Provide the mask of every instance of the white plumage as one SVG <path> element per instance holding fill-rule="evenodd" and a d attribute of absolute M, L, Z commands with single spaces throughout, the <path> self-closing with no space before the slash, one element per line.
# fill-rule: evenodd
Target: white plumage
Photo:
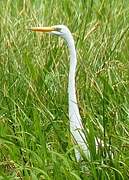
<path fill-rule="evenodd" d="M 32 27 L 31 30 L 36 31 L 45 32 L 49 32 L 50 34 L 54 34 L 63 37 L 67 43 L 70 55 L 70 66 L 69 71 L 68 90 L 68 95 L 69 111 L 70 129 L 74 143 L 79 146 L 79 148 L 77 146 L 75 149 L 75 155 L 78 162 L 82 157 L 80 152 L 81 149 L 88 159 L 90 157 L 90 153 L 88 148 L 86 138 L 84 133 L 84 129 L 82 123 L 77 102 L 76 91 L 75 84 L 75 80 L 76 70 L 77 60 L 75 46 L 73 37 L 71 33 L 67 27 L 63 25 L 54 25 L 56 26 L 48 27 Z M 80 148 L 80 150 L 78 149 Z"/>

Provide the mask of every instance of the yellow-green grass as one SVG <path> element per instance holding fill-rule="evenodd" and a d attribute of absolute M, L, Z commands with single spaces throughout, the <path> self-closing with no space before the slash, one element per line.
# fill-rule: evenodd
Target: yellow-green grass
<path fill-rule="evenodd" d="M 61 180 L 65 179 L 69 180 L 82 179 L 103 179 L 120 180 L 129 178 L 129 12 L 129 5 L 127 0 L 109 0 L 105 1 L 99 0 L 83 0 L 79 1 L 69 0 L 43 0 L 1 0 L 0 3 L 0 99 L 0 179 L 40 179 Z M 85 157 L 83 162 L 77 163 L 74 154 L 74 146 L 71 140 L 69 129 L 68 109 L 67 86 L 67 82 L 69 67 L 69 54 L 64 40 L 57 37 L 46 34 L 29 32 L 28 28 L 36 25 L 55 25 L 57 24 L 64 24 L 68 26 L 72 32 L 76 43 L 78 62 L 76 78 L 78 102 L 87 138 L 88 144 L 91 154 L 91 159 L 89 162 Z M 96 151 L 95 142 L 95 137 L 100 138 L 104 143 L 100 143 L 99 151 Z"/>

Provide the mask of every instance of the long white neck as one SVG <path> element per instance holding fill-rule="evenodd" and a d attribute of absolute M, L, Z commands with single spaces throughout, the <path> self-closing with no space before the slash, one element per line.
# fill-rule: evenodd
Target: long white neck
<path fill-rule="evenodd" d="M 68 45 L 70 54 L 70 65 L 69 74 L 68 89 L 68 93 L 69 99 L 68 97 L 69 105 L 69 113 L 70 123 L 72 123 L 75 127 L 73 128 L 83 128 L 80 115 L 78 106 L 77 102 L 76 91 L 75 84 L 76 68 L 77 63 L 76 52 L 73 38 L 72 36 L 71 40 Z"/>
<path fill-rule="evenodd" d="M 79 111 L 79 109 L 77 103 L 76 91 L 75 84 L 76 67 L 77 63 L 76 53 L 73 36 L 71 34 L 69 40 L 67 40 L 69 50 L 70 54 L 70 66 L 69 73 L 68 90 L 68 96 L 69 110 L 70 128 L 71 133 L 73 137 L 74 141 L 81 149 L 85 154 L 87 157 L 88 159 L 89 157 L 89 151 L 87 145 L 86 139 L 84 133 L 84 129 L 81 121 L 81 117 Z M 76 149 L 75 148 L 75 153 L 77 161 L 81 158 L 80 152 Z"/>
<path fill-rule="evenodd" d="M 71 38 L 71 40 L 68 44 L 69 51 L 70 55 L 70 61 L 69 76 L 68 86 L 69 100 L 69 104 L 70 102 L 75 105 L 73 106 L 77 106 L 75 107 L 78 109 L 77 102 L 75 86 L 75 82 L 76 68 L 77 63 L 76 52 L 73 38 Z M 76 110 L 78 111 L 79 114 L 79 110 Z"/>

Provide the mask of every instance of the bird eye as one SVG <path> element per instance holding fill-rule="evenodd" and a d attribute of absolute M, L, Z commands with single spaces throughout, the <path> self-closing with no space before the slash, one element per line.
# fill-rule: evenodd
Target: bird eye
<path fill-rule="evenodd" d="M 61 32 L 61 28 L 57 28 L 59 27 L 55 28 L 56 31 Z"/>

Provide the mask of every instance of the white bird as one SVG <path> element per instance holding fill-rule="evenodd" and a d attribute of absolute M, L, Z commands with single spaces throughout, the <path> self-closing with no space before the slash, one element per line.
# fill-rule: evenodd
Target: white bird
<path fill-rule="evenodd" d="M 70 132 L 71 132 L 74 143 L 78 146 L 75 147 L 75 154 L 77 161 L 81 160 L 82 158 L 82 154 L 86 154 L 85 155 L 88 160 L 90 158 L 90 154 L 86 138 L 84 132 L 84 128 L 82 124 L 81 116 L 80 115 L 78 106 L 77 102 L 76 91 L 75 82 L 76 68 L 77 62 L 76 51 L 73 37 L 69 29 L 64 25 L 54 25 L 56 26 L 46 27 L 33 27 L 29 29 L 33 31 L 45 32 L 49 32 L 49 34 L 53 34 L 61 37 L 64 38 L 68 46 L 69 51 L 70 55 L 70 67 L 69 71 L 68 88 L 68 100 L 69 112 L 70 128 Z M 82 152 L 84 153 L 81 153 Z"/>

